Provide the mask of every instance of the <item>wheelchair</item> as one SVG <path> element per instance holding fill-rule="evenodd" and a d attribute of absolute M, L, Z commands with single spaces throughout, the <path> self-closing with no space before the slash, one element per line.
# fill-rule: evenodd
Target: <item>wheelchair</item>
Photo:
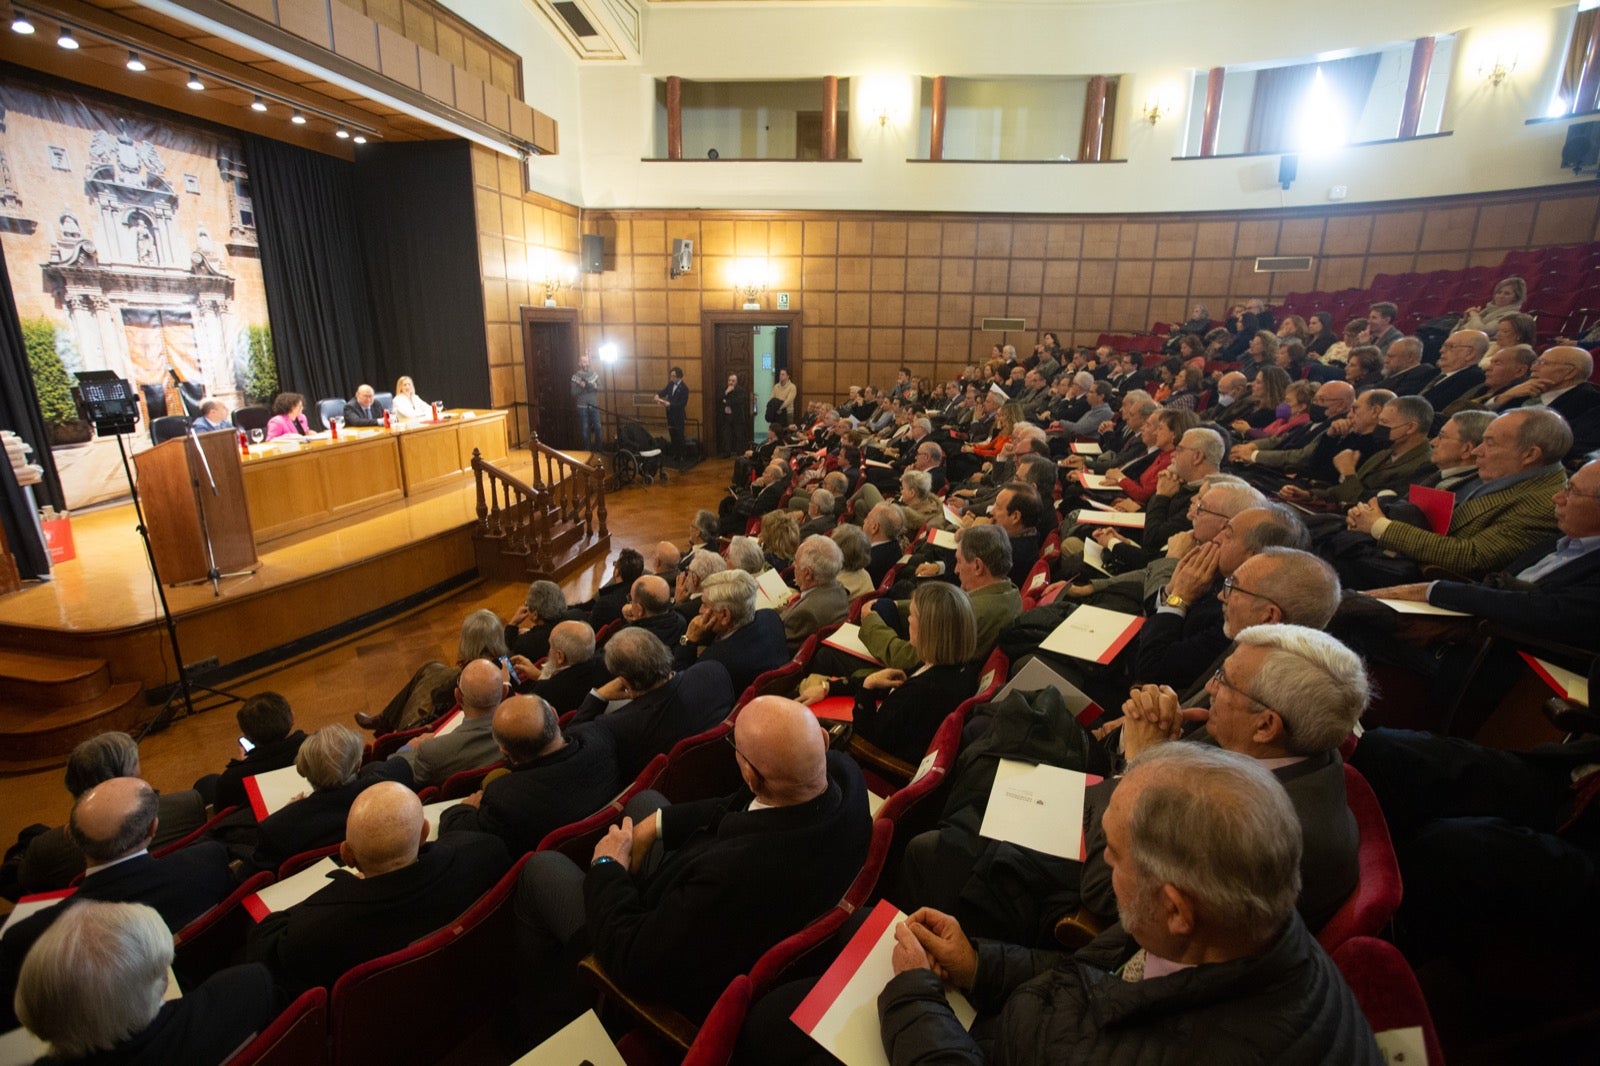
<path fill-rule="evenodd" d="M 610 445 L 612 480 L 611 487 L 615 492 L 639 480 L 648 486 L 658 479 L 664 484 L 669 480 L 665 464 L 663 443 L 649 433 L 640 422 L 628 422 L 621 426 L 618 437 Z"/>

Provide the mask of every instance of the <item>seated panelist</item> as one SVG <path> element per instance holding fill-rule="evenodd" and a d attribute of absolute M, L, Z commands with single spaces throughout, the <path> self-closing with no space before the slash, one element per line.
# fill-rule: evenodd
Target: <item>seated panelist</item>
<path fill-rule="evenodd" d="M 280 437 L 288 436 L 309 437 L 311 432 L 304 414 L 304 398 L 301 394 L 293 392 L 283 392 L 274 399 L 272 407 L 273 414 L 267 425 L 266 439 L 270 441 Z"/>
<path fill-rule="evenodd" d="M 369 384 L 363 384 L 358 387 L 354 398 L 345 404 L 342 417 L 346 426 L 357 427 L 366 427 L 381 426 L 383 422 L 383 408 L 377 403 L 374 389 Z"/>
<path fill-rule="evenodd" d="M 233 423 L 229 420 L 227 406 L 218 400 L 207 400 L 202 404 L 200 416 L 193 420 L 192 427 L 195 432 L 201 433 L 234 428 Z"/>
<path fill-rule="evenodd" d="M 430 404 L 416 394 L 414 383 L 410 376 L 401 376 L 396 382 L 392 404 L 392 418 L 396 421 L 422 420 L 431 418 L 432 412 Z"/>

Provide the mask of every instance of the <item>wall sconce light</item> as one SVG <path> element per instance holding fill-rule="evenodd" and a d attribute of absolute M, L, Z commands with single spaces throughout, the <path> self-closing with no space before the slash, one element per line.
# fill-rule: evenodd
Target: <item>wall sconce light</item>
<path fill-rule="evenodd" d="M 576 264 L 561 264 L 552 256 L 546 260 L 542 270 L 542 276 L 535 278 L 536 284 L 542 284 L 545 291 L 544 307 L 557 307 L 555 296 L 561 289 L 575 286 L 578 278 L 578 270 Z"/>
<path fill-rule="evenodd" d="M 1159 100 L 1153 99 L 1146 102 L 1141 113 L 1143 120 L 1152 126 L 1156 125 L 1166 113 Z"/>
<path fill-rule="evenodd" d="M 734 288 L 741 298 L 743 310 L 762 310 L 760 298 L 766 290 L 768 281 L 768 264 L 766 259 L 752 259 L 736 260 L 733 273 Z"/>
<path fill-rule="evenodd" d="M 1501 56 L 1496 55 L 1492 65 L 1484 64 L 1480 65 L 1477 72 L 1479 77 L 1490 82 L 1491 86 L 1497 88 L 1517 69 L 1518 58 L 1514 55 L 1510 58 L 1509 65 Z"/>

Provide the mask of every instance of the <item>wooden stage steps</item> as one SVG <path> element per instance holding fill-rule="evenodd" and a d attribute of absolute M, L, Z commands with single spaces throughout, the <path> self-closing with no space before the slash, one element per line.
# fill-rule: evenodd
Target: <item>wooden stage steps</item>
<path fill-rule="evenodd" d="M 104 659 L 61 656 L 0 648 L 0 773 L 23 772 L 60 764 L 73 747 L 92 736 L 110 730 L 130 730 L 149 714 L 142 698 L 143 686 L 136 681 L 113 683 L 108 663 Z"/>

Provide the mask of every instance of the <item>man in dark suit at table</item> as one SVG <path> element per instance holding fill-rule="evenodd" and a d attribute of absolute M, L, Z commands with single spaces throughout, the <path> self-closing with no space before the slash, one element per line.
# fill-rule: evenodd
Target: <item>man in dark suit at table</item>
<path fill-rule="evenodd" d="M 683 370 L 675 366 L 669 369 L 669 379 L 667 385 L 655 395 L 656 402 L 666 408 L 667 423 L 671 440 L 671 452 L 676 457 L 682 457 L 685 441 L 684 434 L 686 411 L 690 391 L 683 382 Z"/>
<path fill-rule="evenodd" d="M 84 877 L 75 893 L 62 902 L 14 923 L 0 941 L 0 1032 L 14 1027 L 13 996 L 18 971 L 30 947 L 66 908 L 81 900 L 144 903 L 154 908 L 174 932 L 226 897 L 235 885 L 226 850 L 219 844 L 203 840 L 157 861 L 147 853 L 158 824 L 159 796 L 147 782 L 133 777 L 115 777 L 96 786 L 77 798 L 68 822 L 68 831 L 89 862 Z"/>
<path fill-rule="evenodd" d="M 491 833 L 503 839 L 512 855 L 534 850 L 548 833 L 595 813 L 611 801 L 626 783 L 618 778 L 615 745 L 609 732 L 593 724 L 574 728 L 564 736 L 552 706 L 534 696 L 515 696 L 502 703 L 493 718 L 493 735 L 509 771 L 493 775 L 478 792 L 445 811 L 439 822 L 442 831 L 474 830 Z"/>
<path fill-rule="evenodd" d="M 384 413 L 382 406 L 377 403 L 374 389 L 369 385 L 363 384 L 358 387 L 354 398 L 345 404 L 343 415 L 344 425 L 355 427 L 369 427 L 382 425 Z"/>
<path fill-rule="evenodd" d="M 559 851 L 536 853 L 524 868 L 516 895 L 517 950 L 521 961 L 519 999 L 533 1036 L 554 1029 L 575 1014 L 574 974 L 565 962 L 591 948 L 608 974 L 637 994 L 661 998 L 694 1017 L 701 1017 L 731 977 L 746 972 L 762 952 L 835 904 L 862 867 L 872 824 L 860 771 L 848 757 L 827 751 L 827 737 L 807 707 L 782 697 L 761 697 L 746 705 L 729 737 L 745 788 L 729 797 L 672 805 L 660 794 L 645 792 L 629 804 L 629 815 L 599 843 L 586 873 Z"/>
<path fill-rule="evenodd" d="M 328 884 L 297 905 L 268 916 L 249 932 L 247 958 L 267 965 L 282 986 L 292 994 L 314 987 L 329 987 L 349 969 L 402 948 L 445 926 L 466 911 L 511 866 L 506 848 L 498 839 L 483 833 L 448 833 L 423 849 L 429 829 L 418 796 L 397 782 L 383 782 L 367 790 L 351 808 L 339 857 L 360 876 L 336 872 Z"/>

